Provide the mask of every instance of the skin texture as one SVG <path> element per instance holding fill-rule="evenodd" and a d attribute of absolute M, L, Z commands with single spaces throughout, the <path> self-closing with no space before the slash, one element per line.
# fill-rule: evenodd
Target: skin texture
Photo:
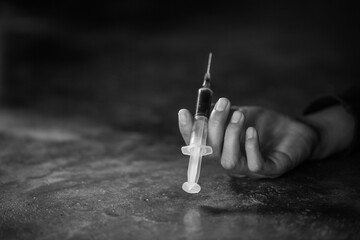
<path fill-rule="evenodd" d="M 231 174 L 240 177 L 246 176 L 258 178 L 276 178 L 297 166 L 307 159 L 318 158 L 322 158 L 327 156 L 348 146 L 351 142 L 353 129 L 353 119 L 347 115 L 343 120 L 339 114 L 346 114 L 345 110 L 335 108 L 335 110 L 331 109 L 307 117 L 302 122 L 281 113 L 276 112 L 272 110 L 256 106 L 232 107 L 230 101 L 225 98 L 220 98 L 216 104 L 209 118 L 208 145 L 212 146 L 214 151 L 213 158 L 220 159 L 221 164 L 224 169 L 229 170 Z M 179 112 L 179 128 L 185 142 L 189 145 L 193 121 L 193 117 L 187 109 L 181 109 Z M 334 127 L 339 132 L 334 134 L 342 134 L 340 147 L 336 142 L 336 139 L 328 139 L 335 137 L 329 135 L 329 132 L 334 132 Z M 344 129 L 339 128 L 337 121 L 346 121 L 350 121 L 341 125 Z M 329 122 L 328 117 L 335 118 L 333 122 Z"/>

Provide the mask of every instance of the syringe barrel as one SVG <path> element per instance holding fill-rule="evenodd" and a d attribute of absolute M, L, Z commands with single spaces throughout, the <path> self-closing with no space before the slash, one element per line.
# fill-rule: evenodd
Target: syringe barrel
<path fill-rule="evenodd" d="M 198 183 L 197 182 L 198 180 L 200 175 L 201 165 L 203 153 L 203 149 L 200 149 L 206 145 L 208 130 L 208 120 L 209 119 L 204 116 L 197 116 L 196 118 L 195 116 L 195 121 L 193 126 L 191 139 L 190 142 L 190 146 L 194 146 L 194 147 L 191 151 L 188 169 L 188 182 Z"/>
<path fill-rule="evenodd" d="M 208 130 L 208 118 L 204 116 L 196 116 L 195 119 L 193 126 L 192 131 L 190 142 L 190 145 L 200 146 L 204 146 L 206 145 Z"/>
<path fill-rule="evenodd" d="M 203 87 L 198 90 L 198 94 L 196 106 L 196 110 L 195 117 L 198 116 L 204 116 L 208 118 L 210 114 L 211 104 L 213 92 L 210 88 Z"/>

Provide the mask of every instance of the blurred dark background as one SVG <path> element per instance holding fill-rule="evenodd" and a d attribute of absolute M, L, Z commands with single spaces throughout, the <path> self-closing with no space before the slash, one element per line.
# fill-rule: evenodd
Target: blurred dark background
<path fill-rule="evenodd" d="M 64 116 L 80 116 L 108 123 L 121 129 L 171 134 L 177 133 L 177 111 L 184 107 L 193 109 L 197 91 L 201 83 L 206 67 L 208 52 L 213 51 L 212 75 L 215 93 L 214 100 L 225 95 L 236 105 L 252 104 L 262 105 L 293 114 L 300 114 L 302 109 L 313 99 L 320 95 L 340 92 L 358 82 L 358 14 L 356 6 L 342 1 L 239 1 L 232 3 L 221 1 L 108 1 L 104 0 L 92 4 L 73 1 L 65 1 L 38 3 L 31 1 L 0 1 L 0 95 L 3 108 L 19 109 L 46 114 Z"/>

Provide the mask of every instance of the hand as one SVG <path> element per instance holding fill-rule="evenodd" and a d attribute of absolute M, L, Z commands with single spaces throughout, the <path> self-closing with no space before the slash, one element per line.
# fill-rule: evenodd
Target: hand
<path fill-rule="evenodd" d="M 305 124 L 280 113 L 267 109 L 253 106 L 239 107 L 232 107 L 229 100 L 225 98 L 220 98 L 212 111 L 209 119 L 208 140 L 207 144 L 212 146 L 214 152 L 212 156 L 220 160 L 222 166 L 237 176 L 246 176 L 260 178 L 275 178 L 294 168 L 309 157 L 316 144 L 318 137 L 315 131 L 310 127 Z M 179 110 L 179 128 L 185 142 L 189 144 L 193 122 L 193 118 L 190 112 L 185 109 Z M 231 110 L 235 110 L 232 115 L 229 122 L 229 114 Z"/>

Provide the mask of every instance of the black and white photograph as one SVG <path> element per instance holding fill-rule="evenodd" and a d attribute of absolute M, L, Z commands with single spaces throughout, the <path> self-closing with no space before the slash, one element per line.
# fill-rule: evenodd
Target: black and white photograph
<path fill-rule="evenodd" d="M 354 1 L 297 1 L 280 0 L 276 1 L 167 1 L 163 0 L 101 1 L 46 1 L 0 0 L 0 240 L 170 240 L 215 240 L 229 239 L 252 240 L 327 240 L 360 239 L 360 53 L 359 9 Z"/>

